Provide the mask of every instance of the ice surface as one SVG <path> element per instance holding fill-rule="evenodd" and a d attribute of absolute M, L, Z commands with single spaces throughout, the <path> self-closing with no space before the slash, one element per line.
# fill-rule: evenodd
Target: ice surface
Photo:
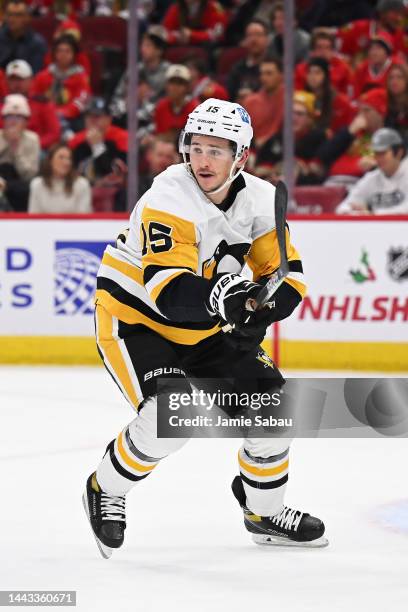
<path fill-rule="evenodd" d="M 408 610 L 408 501 L 407 480 L 408 444 L 406 439 L 298 440 L 293 444 L 287 502 L 324 519 L 331 546 L 317 550 L 256 547 L 243 527 L 241 513 L 230 491 L 230 483 L 237 470 L 236 454 L 239 440 L 194 440 L 159 466 L 153 475 L 135 487 L 128 497 L 128 525 L 124 547 L 108 561 L 101 559 L 80 502 L 87 476 L 95 469 L 106 445 L 132 417 L 132 412 L 103 368 L 0 367 L 0 514 L 1 536 L 0 589 L 24 589 L 77 590 L 77 609 L 84 612 L 185 612 L 190 611 L 279 612 L 361 611 Z"/>

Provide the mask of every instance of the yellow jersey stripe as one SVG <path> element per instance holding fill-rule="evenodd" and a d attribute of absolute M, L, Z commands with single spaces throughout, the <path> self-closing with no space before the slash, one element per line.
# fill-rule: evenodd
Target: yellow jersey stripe
<path fill-rule="evenodd" d="M 167 325 L 152 320 L 135 309 L 120 302 L 105 290 L 99 289 L 96 292 L 96 301 L 117 318 L 127 324 L 141 324 L 155 331 L 165 338 L 178 344 L 193 345 L 215 334 L 221 330 L 218 324 L 206 330 L 199 330 L 173 327 L 171 324 Z"/>
<path fill-rule="evenodd" d="M 267 276 L 273 273 L 280 265 L 280 257 L 278 243 L 275 228 L 273 230 L 256 239 L 252 245 L 249 253 L 247 262 L 254 275 L 254 279 L 258 279 L 262 276 Z M 286 240 L 286 246 L 288 261 L 297 260 L 301 260 L 297 251 L 290 242 L 290 237 L 287 227 L 285 234 Z"/>
<path fill-rule="evenodd" d="M 113 336 L 113 328 L 112 315 L 103 308 L 97 308 L 96 311 L 98 335 L 98 342 L 102 350 L 104 356 L 110 366 L 114 371 L 132 404 L 136 409 L 140 402 L 138 399 L 134 388 L 124 359 L 117 341 Z"/>
<path fill-rule="evenodd" d="M 143 270 L 150 265 L 159 266 L 165 268 L 179 268 L 181 267 L 188 268 L 196 272 L 198 268 L 198 248 L 194 245 L 178 244 L 174 244 L 171 250 L 157 254 L 150 252 L 143 256 Z"/>
<path fill-rule="evenodd" d="M 154 289 L 150 291 L 150 295 L 152 299 L 152 300 L 156 301 L 158 297 L 161 292 L 173 279 L 181 274 L 183 274 L 187 272 L 184 270 L 177 270 L 167 278 L 154 287 Z"/>
<path fill-rule="evenodd" d="M 145 226 L 145 230 L 148 231 L 148 225 L 151 221 L 160 223 L 168 226 L 172 228 L 171 238 L 178 243 L 197 245 L 196 229 L 194 223 L 185 219 L 164 211 L 150 208 L 146 205 L 142 212 L 142 222 Z"/>
<path fill-rule="evenodd" d="M 109 253 L 105 252 L 102 259 L 101 263 L 105 265 L 109 266 L 115 269 L 138 283 L 143 286 L 143 273 L 140 269 L 135 266 L 121 261 L 113 257 Z"/>
<path fill-rule="evenodd" d="M 290 278 L 286 278 L 284 282 L 285 282 L 297 290 L 302 297 L 302 299 L 304 298 L 307 292 L 307 289 L 305 284 L 297 280 Z"/>

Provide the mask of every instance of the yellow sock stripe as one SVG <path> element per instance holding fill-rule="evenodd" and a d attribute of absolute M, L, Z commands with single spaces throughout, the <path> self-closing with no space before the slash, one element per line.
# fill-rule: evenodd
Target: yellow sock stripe
<path fill-rule="evenodd" d="M 253 466 L 247 463 L 242 459 L 240 455 L 238 455 L 238 460 L 241 467 L 246 471 L 257 476 L 271 476 L 279 474 L 283 472 L 288 469 L 289 461 L 288 459 L 280 465 L 272 468 L 262 468 Z"/>
<path fill-rule="evenodd" d="M 100 347 L 104 356 L 107 360 L 115 375 L 118 379 L 125 390 L 132 404 L 136 409 L 139 403 L 134 387 L 124 359 L 117 341 L 112 337 L 113 327 L 112 316 L 103 308 L 99 306 L 96 310 L 97 324 Z"/>
<path fill-rule="evenodd" d="M 120 454 L 124 462 L 129 466 L 138 471 L 143 472 L 148 472 L 152 471 L 157 464 L 157 462 L 151 466 L 146 466 L 139 463 L 135 461 L 135 460 L 128 456 L 123 445 L 123 433 L 121 432 L 117 439 L 117 446 Z"/>

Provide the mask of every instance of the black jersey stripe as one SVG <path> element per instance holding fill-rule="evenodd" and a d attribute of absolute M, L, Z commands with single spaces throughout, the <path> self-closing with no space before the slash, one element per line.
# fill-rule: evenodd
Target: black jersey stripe
<path fill-rule="evenodd" d="M 161 272 L 165 270 L 170 270 L 174 269 L 178 270 L 180 269 L 189 271 L 194 273 L 194 269 L 184 266 L 160 266 L 151 264 L 144 269 L 143 276 L 144 283 L 145 285 L 153 278 L 156 273 Z"/>
<path fill-rule="evenodd" d="M 214 321 L 196 322 L 191 321 L 181 322 L 172 321 L 163 317 L 157 313 L 139 298 L 131 294 L 124 289 L 117 283 L 111 279 L 100 276 L 97 279 L 97 289 L 104 290 L 121 303 L 132 308 L 157 323 L 170 327 L 183 329 L 200 330 L 210 330 L 214 328 Z"/>

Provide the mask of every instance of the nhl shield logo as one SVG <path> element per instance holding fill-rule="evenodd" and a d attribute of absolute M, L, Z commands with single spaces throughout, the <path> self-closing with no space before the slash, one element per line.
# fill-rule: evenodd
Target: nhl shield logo
<path fill-rule="evenodd" d="M 399 282 L 408 279 L 408 248 L 398 247 L 400 248 L 391 248 L 388 252 L 388 259 L 387 268 L 390 275 L 392 279 Z"/>

